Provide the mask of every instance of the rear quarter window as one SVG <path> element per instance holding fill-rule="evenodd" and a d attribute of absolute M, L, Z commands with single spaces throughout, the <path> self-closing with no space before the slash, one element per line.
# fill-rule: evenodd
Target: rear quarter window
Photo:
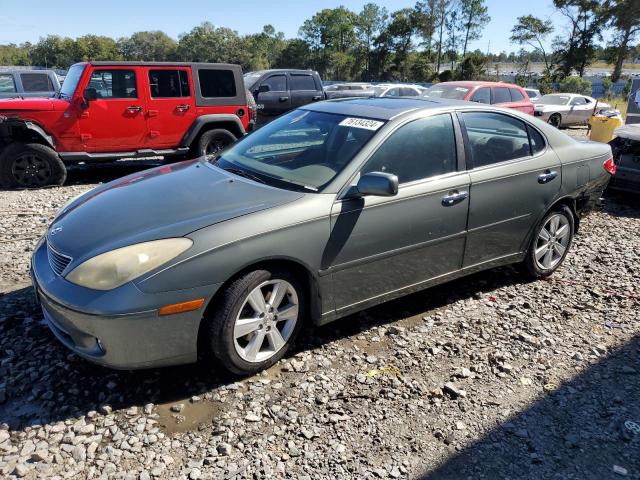
<path fill-rule="evenodd" d="M 237 93 L 236 89 L 234 72 L 230 70 L 214 69 L 216 70 L 198 69 L 198 78 L 200 85 L 201 95 L 206 98 L 236 97 Z"/>
<path fill-rule="evenodd" d="M 518 89 L 514 88 L 510 88 L 509 90 L 511 95 L 511 100 L 515 102 L 517 102 L 521 101 L 525 99 L 524 95 Z"/>
<path fill-rule="evenodd" d="M 508 88 L 501 87 L 492 88 L 493 99 L 492 103 L 495 104 L 506 103 L 511 102 L 511 96 Z"/>
<path fill-rule="evenodd" d="M 45 92 L 54 91 L 54 88 L 50 78 L 47 74 L 33 73 L 21 73 L 20 77 L 23 87 L 24 92 Z"/>

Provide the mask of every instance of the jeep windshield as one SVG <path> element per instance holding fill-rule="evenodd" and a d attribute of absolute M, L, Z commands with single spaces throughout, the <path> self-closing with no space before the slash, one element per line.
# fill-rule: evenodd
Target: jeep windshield
<path fill-rule="evenodd" d="M 281 188 L 316 192 L 322 190 L 351 160 L 374 135 L 384 122 L 376 120 L 305 110 L 296 110 L 268 124 L 241 140 L 216 158 L 215 165 L 230 172 Z"/>
<path fill-rule="evenodd" d="M 78 64 L 71 66 L 65 78 L 62 86 L 59 93 L 59 98 L 71 98 L 76 90 L 78 84 L 83 71 L 85 67 L 83 64 Z"/>

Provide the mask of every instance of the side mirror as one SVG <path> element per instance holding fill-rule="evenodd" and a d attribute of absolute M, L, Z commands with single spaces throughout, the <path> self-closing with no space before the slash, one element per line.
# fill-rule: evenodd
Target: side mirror
<path fill-rule="evenodd" d="M 83 93 L 83 97 L 86 102 L 94 101 L 98 99 L 98 94 L 96 89 L 90 87 L 85 89 Z"/>
<path fill-rule="evenodd" d="M 395 196 L 398 192 L 398 177 L 392 174 L 381 172 L 372 172 L 362 175 L 356 185 L 356 189 L 359 194 L 363 196 L 369 195 L 380 196 Z"/>
<path fill-rule="evenodd" d="M 270 86 L 266 84 L 263 84 L 262 86 L 261 84 L 257 91 L 258 95 L 260 93 L 265 93 L 270 91 Z"/>

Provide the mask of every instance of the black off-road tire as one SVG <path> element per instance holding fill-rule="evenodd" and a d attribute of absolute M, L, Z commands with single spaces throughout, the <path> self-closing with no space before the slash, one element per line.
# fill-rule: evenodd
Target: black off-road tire
<path fill-rule="evenodd" d="M 215 154 L 232 144 L 236 141 L 236 136 L 229 131 L 224 129 L 213 129 L 205 132 L 199 138 L 195 152 L 198 157 L 210 156 Z"/>
<path fill-rule="evenodd" d="M 534 230 L 526 256 L 520 267 L 521 271 L 528 276 L 537 279 L 547 278 L 555 272 L 563 263 L 571 247 L 575 231 L 575 218 L 573 213 L 569 207 L 565 206 L 561 206 L 548 212 Z M 536 261 L 535 255 L 536 249 L 540 241 L 540 233 L 549 220 L 556 215 L 560 215 L 565 218 L 569 227 L 568 241 L 565 248 L 564 253 L 554 265 L 552 268 L 543 268 L 538 261 Z"/>
<path fill-rule="evenodd" d="M 37 188 L 52 185 L 63 185 L 66 179 L 67 172 L 64 164 L 56 152 L 50 147 L 37 143 L 29 143 L 15 142 L 8 145 L 0 154 L 0 186 L 4 188 Z"/>
<path fill-rule="evenodd" d="M 228 371 L 236 375 L 247 376 L 263 370 L 273 365 L 285 355 L 295 340 L 306 319 L 307 305 L 308 300 L 305 285 L 298 276 L 288 271 L 272 269 L 274 270 L 255 270 L 240 277 L 228 286 L 216 300 L 216 304 L 209 309 L 203 321 L 205 322 L 201 331 L 201 347 L 203 351 L 203 360 L 212 364 L 212 368 L 222 365 Z M 299 314 L 293 331 L 282 349 L 266 360 L 261 362 L 249 362 L 240 357 L 235 347 L 234 340 L 234 333 L 235 321 L 246 298 L 253 290 L 264 282 L 275 279 L 288 281 L 295 289 L 298 298 Z"/>

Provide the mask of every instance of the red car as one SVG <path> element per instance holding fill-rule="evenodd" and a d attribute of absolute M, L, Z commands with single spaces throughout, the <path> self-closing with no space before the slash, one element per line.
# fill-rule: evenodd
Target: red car
<path fill-rule="evenodd" d="M 443 98 L 463 100 L 494 105 L 517 110 L 533 115 L 534 113 L 534 106 L 524 89 L 518 85 L 499 82 L 477 81 L 453 81 L 439 83 L 430 87 L 423 95 L 429 97 Z"/>
<path fill-rule="evenodd" d="M 12 188 L 63 184 L 66 177 L 66 164 L 112 160 L 123 158 L 163 157 L 177 159 L 211 154 L 232 143 L 250 129 L 255 117 L 255 109 L 249 103 L 240 66 L 227 64 L 138 62 L 91 62 L 75 64 L 71 67 L 59 92 L 50 98 L 17 98 L 0 100 L 0 186 Z"/>

